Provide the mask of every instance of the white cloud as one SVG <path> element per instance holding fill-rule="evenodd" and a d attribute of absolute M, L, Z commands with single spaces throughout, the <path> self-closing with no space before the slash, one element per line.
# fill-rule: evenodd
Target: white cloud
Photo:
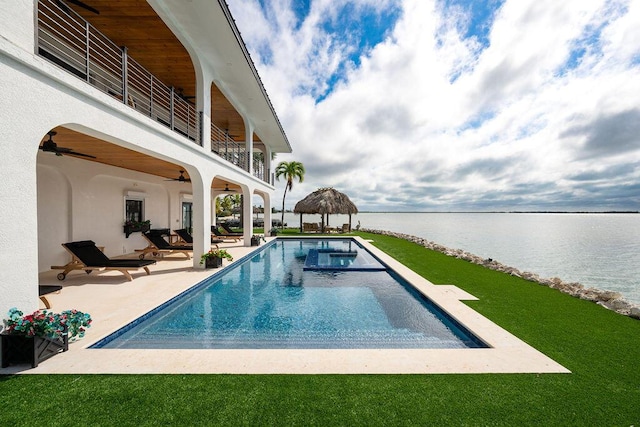
<path fill-rule="evenodd" d="M 380 7 L 402 6 L 402 13 L 388 37 L 360 58 L 360 66 L 346 66 L 342 81 L 332 87 L 330 78 L 347 60 L 355 47 L 345 44 L 350 40 L 327 32 L 323 22 L 349 2 L 315 1 L 301 26 L 285 0 L 273 1 L 265 16 L 256 0 L 234 0 L 229 3 L 295 151 L 276 160 L 301 160 L 308 170 L 304 181 L 286 198 L 288 207 L 318 187 L 333 186 L 349 194 L 361 210 L 628 209 L 639 209 L 640 153 L 638 138 L 631 127 L 608 141 L 607 133 L 640 111 L 640 1 L 578 0 L 565 1 L 507 0 L 496 13 L 486 46 L 463 34 L 471 18 L 458 9 L 442 11 L 440 2 L 423 0 L 355 2 Z M 584 171 L 598 171 L 597 179 L 588 180 Z M 605 175 L 616 188 L 601 184 Z"/>

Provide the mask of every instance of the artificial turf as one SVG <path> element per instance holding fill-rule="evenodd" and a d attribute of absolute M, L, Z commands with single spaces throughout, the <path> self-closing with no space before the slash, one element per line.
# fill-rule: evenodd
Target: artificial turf
<path fill-rule="evenodd" d="M 42 424 L 53 425 L 285 425 L 426 425 L 487 426 L 494 425 L 623 426 L 640 425 L 640 321 L 619 315 L 589 302 L 579 300 L 545 287 L 435 252 L 406 241 L 387 236 L 358 233 L 435 284 L 454 284 L 480 298 L 465 303 L 571 370 L 571 374 L 364 375 L 21 375 L 0 377 L 0 390 L 3 402 L 0 418 L 1 426 Z"/>

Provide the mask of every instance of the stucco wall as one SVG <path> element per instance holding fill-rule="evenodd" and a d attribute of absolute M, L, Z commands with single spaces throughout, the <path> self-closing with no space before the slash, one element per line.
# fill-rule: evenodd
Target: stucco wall
<path fill-rule="evenodd" d="M 152 228 L 175 228 L 180 222 L 181 193 L 185 193 L 185 185 L 163 182 L 159 177 L 68 157 L 60 157 L 47 153 L 39 153 L 37 169 L 38 183 L 38 271 L 43 272 L 49 270 L 51 265 L 62 265 L 69 261 L 69 255 L 60 245 L 65 242 L 80 240 L 92 240 L 105 248 L 105 254 L 110 257 L 133 253 L 135 249 L 144 248 L 147 243 L 140 233 L 135 233 L 126 238 L 123 228 L 126 195 L 131 191 L 144 196 L 145 218 L 151 220 Z"/>

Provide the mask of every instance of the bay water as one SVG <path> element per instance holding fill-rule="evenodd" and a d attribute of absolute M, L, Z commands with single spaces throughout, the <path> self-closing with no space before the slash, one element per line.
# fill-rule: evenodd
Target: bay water
<path fill-rule="evenodd" d="M 559 277 L 566 282 L 579 282 L 585 286 L 620 292 L 627 301 L 640 305 L 640 214 L 588 213 L 360 213 L 351 217 L 354 229 L 359 222 L 361 228 L 384 230 L 412 235 L 426 239 L 453 249 L 461 249 L 484 258 L 491 258 L 505 265 L 535 273 L 545 278 Z M 292 213 L 285 213 L 285 221 L 289 227 L 297 227 L 300 223 L 300 216 Z M 329 221 L 332 226 L 339 226 L 350 221 L 346 215 L 331 215 Z M 320 215 L 303 215 L 303 222 L 320 222 Z M 274 214 L 274 218 L 280 218 L 280 214 Z"/>

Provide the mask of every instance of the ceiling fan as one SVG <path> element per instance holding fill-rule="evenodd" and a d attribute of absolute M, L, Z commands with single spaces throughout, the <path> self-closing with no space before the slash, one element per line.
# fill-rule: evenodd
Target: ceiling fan
<path fill-rule="evenodd" d="M 214 190 L 227 192 L 231 192 L 234 190 L 229 189 L 229 184 L 225 184 L 225 188 L 223 189 L 216 189 Z"/>
<path fill-rule="evenodd" d="M 86 4 L 79 0 L 64 0 L 79 7 L 83 8 L 87 10 L 96 14 L 100 14 L 100 12 L 96 9 Z M 55 0 L 58 5 L 58 6 L 65 10 L 67 13 L 70 11 L 67 5 L 63 3 L 63 0 Z"/>
<path fill-rule="evenodd" d="M 73 151 L 71 148 L 59 147 L 51 138 L 58 133 L 54 131 L 48 131 L 49 139 L 43 142 L 39 148 L 45 152 L 51 152 L 58 156 L 67 155 L 84 157 L 91 158 L 97 158 L 94 156 L 90 155 Z"/>
<path fill-rule="evenodd" d="M 178 178 L 167 179 L 166 181 L 170 181 L 187 182 L 191 182 L 191 179 L 184 176 L 184 170 L 179 170 L 180 174 Z"/>

